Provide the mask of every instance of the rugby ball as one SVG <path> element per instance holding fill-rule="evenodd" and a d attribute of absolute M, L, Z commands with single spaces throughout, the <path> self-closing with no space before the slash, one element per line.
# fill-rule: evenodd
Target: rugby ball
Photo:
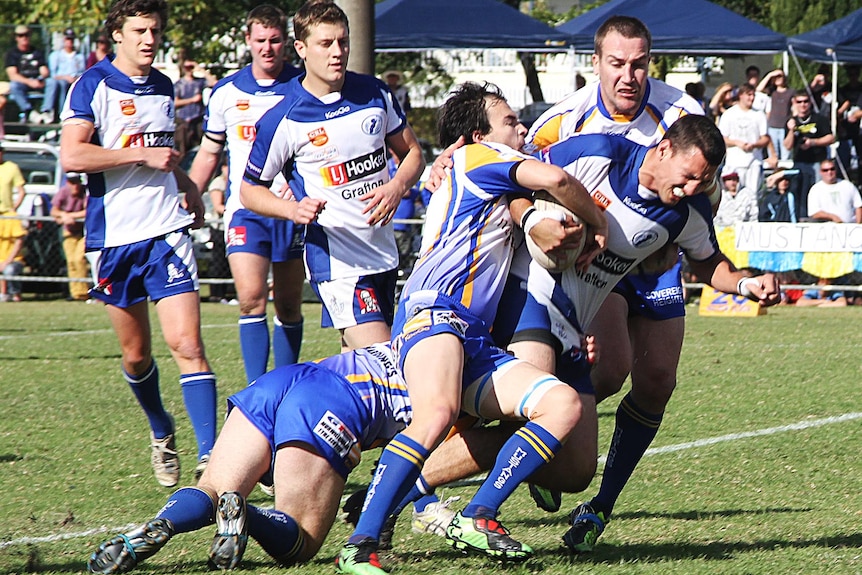
<path fill-rule="evenodd" d="M 525 239 L 528 251 L 533 259 L 542 267 L 553 272 L 560 272 L 573 266 L 584 249 L 587 237 L 586 229 L 581 235 L 580 241 L 577 247 L 565 250 L 558 250 L 551 254 L 546 253 L 535 243 L 530 235 L 525 233 Z M 568 214 L 576 223 L 584 224 L 580 218 L 556 200 L 553 196 L 541 190 L 534 195 L 534 206 L 536 210 L 543 212 L 561 222 L 565 220 Z"/>

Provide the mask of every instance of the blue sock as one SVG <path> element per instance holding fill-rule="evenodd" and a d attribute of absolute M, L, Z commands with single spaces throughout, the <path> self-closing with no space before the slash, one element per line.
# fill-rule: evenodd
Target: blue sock
<path fill-rule="evenodd" d="M 181 374 L 180 379 L 184 402 L 198 443 L 198 458 L 209 453 L 212 449 L 215 441 L 217 423 L 216 418 L 217 406 L 216 376 L 211 372 L 200 372 L 202 373 Z"/>
<path fill-rule="evenodd" d="M 266 314 L 246 315 L 239 317 L 239 333 L 240 345 L 248 384 L 265 373 L 268 365 L 270 341 Z"/>
<path fill-rule="evenodd" d="M 398 515 L 411 503 L 414 503 L 414 507 L 417 511 L 421 511 L 429 503 L 438 500 L 436 496 L 432 493 L 428 494 L 431 490 L 424 479 L 421 473 L 409 491 L 394 508 L 391 514 Z"/>
<path fill-rule="evenodd" d="M 168 519 L 173 525 L 175 534 L 194 531 L 215 523 L 215 516 L 216 504 L 205 491 L 194 487 L 185 487 L 178 490 L 171 495 L 165 505 L 155 517 Z"/>
<path fill-rule="evenodd" d="M 294 323 L 282 323 L 277 316 L 274 319 L 272 339 L 273 343 L 273 351 L 275 367 L 279 367 L 285 365 L 291 365 L 297 363 L 301 347 L 303 331 L 304 320 Z"/>
<path fill-rule="evenodd" d="M 150 426 L 155 437 L 160 439 L 174 432 L 173 424 L 162 402 L 159 385 L 159 371 L 154 359 L 151 365 L 141 376 L 134 376 L 123 370 L 124 377 L 145 413 L 149 421 Z"/>
<path fill-rule="evenodd" d="M 248 534 L 255 539 L 266 552 L 280 563 L 284 565 L 292 563 L 294 558 L 302 549 L 304 545 L 304 538 L 301 530 L 295 520 L 289 515 L 281 511 L 270 509 L 264 509 L 251 505 L 247 505 L 247 516 Z"/>
<path fill-rule="evenodd" d="M 440 501 L 436 494 L 432 492 L 420 498 L 414 502 L 414 509 L 418 512 L 424 511 L 427 506 L 432 503 L 435 503 Z"/>
<path fill-rule="evenodd" d="M 650 414 L 636 406 L 629 392 L 622 400 L 616 413 L 616 425 L 602 477 L 601 485 L 598 494 L 591 501 L 593 507 L 609 516 L 618 498 L 639 462 L 657 434 L 663 414 Z"/>
<path fill-rule="evenodd" d="M 364 503 L 362 512 L 349 542 L 356 543 L 369 537 L 378 541 L 383 524 L 397 504 L 403 499 L 413 486 L 420 473 L 428 452 L 424 447 L 401 432 L 394 437 L 384 449 L 382 453 Z"/>
<path fill-rule="evenodd" d="M 496 518 L 501 505 L 514 491 L 519 484 L 524 481 L 537 469 L 552 459 L 561 447 L 560 442 L 544 428 L 533 422 L 527 422 L 522 428 L 515 432 L 503 446 L 499 452 L 494 466 L 472 500 L 462 512 L 465 517 L 483 517 Z"/>

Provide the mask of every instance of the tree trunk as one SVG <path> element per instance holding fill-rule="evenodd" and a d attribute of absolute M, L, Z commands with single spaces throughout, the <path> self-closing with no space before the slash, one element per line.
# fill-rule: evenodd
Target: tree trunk
<path fill-rule="evenodd" d="M 526 79 L 526 83 L 533 101 L 536 102 L 544 101 L 544 98 L 535 63 L 535 54 L 528 52 L 519 52 L 518 55 L 524 69 Z"/>

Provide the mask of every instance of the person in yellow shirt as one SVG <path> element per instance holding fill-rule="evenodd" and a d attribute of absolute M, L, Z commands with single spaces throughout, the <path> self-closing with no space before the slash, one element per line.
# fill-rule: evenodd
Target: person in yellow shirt
<path fill-rule="evenodd" d="M 5 278 L 13 276 L 19 276 L 23 272 L 24 266 L 23 248 L 26 232 L 19 219 L 0 219 L 0 271 L 2 275 L 0 279 L 0 302 L 12 301 L 21 302 L 21 282 Z"/>
<path fill-rule="evenodd" d="M 25 193 L 24 185 L 25 181 L 18 165 L 13 162 L 5 160 L 3 150 L 2 144 L 0 144 L 0 214 L 16 211 L 23 201 Z"/>

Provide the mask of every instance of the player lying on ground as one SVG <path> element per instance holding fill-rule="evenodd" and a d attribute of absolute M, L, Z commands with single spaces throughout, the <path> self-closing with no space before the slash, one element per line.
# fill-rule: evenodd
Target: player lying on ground
<path fill-rule="evenodd" d="M 185 487 L 175 492 L 155 517 L 138 528 L 103 542 L 88 560 L 88 570 L 94 573 L 124 573 L 156 553 L 176 534 L 192 531 L 217 523 L 217 531 L 209 553 L 210 566 L 224 570 L 239 565 L 249 535 L 282 566 L 308 561 L 318 552 L 336 516 L 347 474 L 360 462 L 361 450 L 374 448 L 389 440 L 411 421 L 412 410 L 404 381 L 397 372 L 388 344 L 380 344 L 311 363 L 284 366 L 262 376 L 256 382 L 228 399 L 229 414 L 213 450 L 211 461 L 196 487 Z M 472 397 L 478 397 L 482 383 L 490 380 L 490 391 L 474 404 L 478 412 L 492 418 L 494 413 L 517 419 L 510 406 L 529 402 L 536 369 L 498 349 L 489 359 L 483 374 L 464 389 Z M 275 509 L 261 509 L 245 503 L 245 499 L 270 465 L 274 471 Z M 545 379 L 548 386 L 564 386 L 553 377 Z M 375 554 L 371 563 L 379 565 Z"/>

